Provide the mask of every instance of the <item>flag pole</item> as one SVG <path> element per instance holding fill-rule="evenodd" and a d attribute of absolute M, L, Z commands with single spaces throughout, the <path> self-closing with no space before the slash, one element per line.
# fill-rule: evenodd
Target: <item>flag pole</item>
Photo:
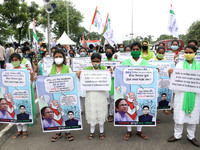
<path fill-rule="evenodd" d="M 103 36 L 103 35 L 105 31 L 106 26 L 109 15 L 109 12 L 107 15 L 106 21 L 104 27 L 103 32 L 100 39 L 100 43 L 97 51 L 99 51 L 101 44 Z"/>

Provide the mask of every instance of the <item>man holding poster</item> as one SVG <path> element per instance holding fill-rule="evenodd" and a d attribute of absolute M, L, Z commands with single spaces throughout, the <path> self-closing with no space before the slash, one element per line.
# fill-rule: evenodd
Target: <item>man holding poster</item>
<path fill-rule="evenodd" d="M 180 89 L 173 91 L 175 92 L 174 103 L 174 120 L 175 124 L 174 129 L 174 135 L 168 139 L 168 142 L 173 142 L 181 139 L 182 137 L 183 127 L 184 123 L 187 123 L 187 137 L 190 142 L 194 145 L 198 147 L 200 146 L 200 144 L 195 138 L 196 123 L 197 124 L 199 124 L 200 110 L 200 93 L 190 92 L 186 91 L 192 89 L 190 88 L 189 88 L 185 91 L 181 91 L 182 89 L 178 88 Z M 197 62 L 194 58 L 196 54 L 197 48 L 193 45 L 187 45 L 185 48 L 184 55 L 185 59 L 183 62 L 179 62 L 176 66 L 176 68 L 183 70 L 188 69 L 192 71 L 193 70 L 200 70 L 200 63 Z M 168 74 L 172 76 L 171 80 L 174 80 L 175 76 L 174 77 L 173 69 L 170 69 Z M 189 76 L 189 79 L 193 77 L 189 74 L 185 77 Z M 185 88 L 185 85 L 181 87 Z M 179 70 L 179 74 L 181 74 L 181 73 Z M 182 73 L 183 76 L 185 74 L 183 73 Z M 181 79 L 177 79 L 180 81 Z M 174 83 L 173 81 L 171 84 Z M 185 79 L 183 79 L 183 80 L 187 80 Z"/>

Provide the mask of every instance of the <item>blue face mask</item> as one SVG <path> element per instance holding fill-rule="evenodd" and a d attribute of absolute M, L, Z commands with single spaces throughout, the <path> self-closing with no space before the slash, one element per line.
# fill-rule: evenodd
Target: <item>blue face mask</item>
<path fill-rule="evenodd" d="M 70 57 L 74 57 L 74 54 L 70 54 Z"/>
<path fill-rule="evenodd" d="M 29 54 L 27 52 L 24 57 L 27 58 L 29 58 Z"/>
<path fill-rule="evenodd" d="M 172 50 L 176 51 L 177 49 L 178 51 L 178 46 L 173 45 L 171 46 Z"/>

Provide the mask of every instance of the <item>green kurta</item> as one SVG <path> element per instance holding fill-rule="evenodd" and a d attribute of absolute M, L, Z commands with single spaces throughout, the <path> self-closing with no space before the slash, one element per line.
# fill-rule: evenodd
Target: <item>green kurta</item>
<path fill-rule="evenodd" d="M 135 64 L 134 65 L 130 58 L 127 59 L 120 64 L 123 65 L 127 65 L 134 66 Z M 143 66 L 150 65 L 148 62 L 148 60 L 147 62 L 144 58 L 140 63 L 139 66 Z"/>
<path fill-rule="evenodd" d="M 60 73 L 61 74 L 69 73 L 69 66 L 63 64 L 63 66 Z M 56 66 L 57 65 L 53 64 L 50 74 L 51 75 L 56 75 Z"/>

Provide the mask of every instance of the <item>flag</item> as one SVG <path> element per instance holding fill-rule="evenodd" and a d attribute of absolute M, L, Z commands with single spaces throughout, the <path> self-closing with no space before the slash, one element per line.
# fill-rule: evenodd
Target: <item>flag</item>
<path fill-rule="evenodd" d="M 83 44 L 85 48 L 88 48 L 84 37 L 82 34 Z"/>
<path fill-rule="evenodd" d="M 171 7 L 169 17 L 168 25 L 168 29 L 173 36 L 179 38 L 179 35 L 177 23 L 176 21 L 175 14 L 172 8 L 172 4 Z"/>
<path fill-rule="evenodd" d="M 80 42 L 80 45 L 82 45 L 82 41 L 80 36 L 79 44 Z"/>
<path fill-rule="evenodd" d="M 103 23 L 99 10 L 96 8 L 98 7 L 96 7 L 92 22 L 92 26 L 93 25 L 100 31 L 102 31 L 104 27 Z"/>
<path fill-rule="evenodd" d="M 35 24 L 36 26 L 35 18 L 33 18 L 33 47 L 36 52 L 37 52 L 38 48 L 38 38 L 36 32 L 36 28 Z"/>
<path fill-rule="evenodd" d="M 50 44 L 51 48 L 55 46 L 56 46 L 56 44 L 52 35 L 51 34 L 51 39 Z"/>
<path fill-rule="evenodd" d="M 114 36 L 114 34 L 113 30 L 111 26 L 111 21 L 109 17 L 109 13 L 107 16 L 106 22 L 104 28 L 103 35 L 104 37 L 108 42 L 112 47 L 115 43 Z"/>

